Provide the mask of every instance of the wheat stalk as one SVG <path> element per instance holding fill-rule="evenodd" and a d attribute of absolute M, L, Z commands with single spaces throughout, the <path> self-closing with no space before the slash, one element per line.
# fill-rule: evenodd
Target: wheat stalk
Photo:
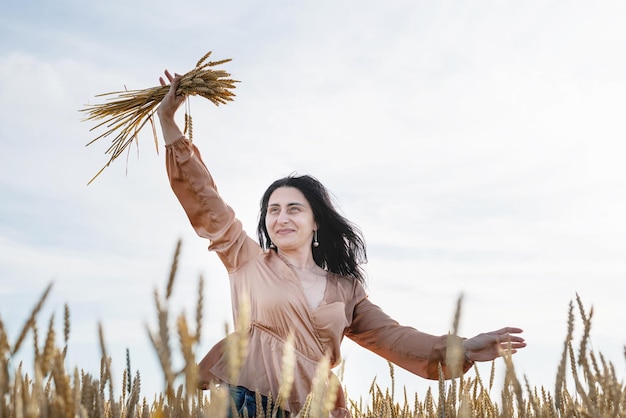
<path fill-rule="evenodd" d="M 65 358 L 67 354 L 69 338 L 71 326 L 70 315 L 70 311 L 67 302 L 64 306 L 64 332 L 63 336 L 64 342 L 63 354 L 64 358 Z"/>
<path fill-rule="evenodd" d="M 204 277 L 200 274 L 198 285 L 197 295 L 198 295 L 195 314 L 196 314 L 196 318 L 195 331 L 194 339 L 196 343 L 199 343 L 201 338 L 201 333 L 203 316 L 204 308 Z"/>
<path fill-rule="evenodd" d="M 171 265 L 170 269 L 170 273 L 167 284 L 166 288 L 165 299 L 169 300 L 172 294 L 173 284 L 176 277 L 176 273 L 178 269 L 178 262 L 180 257 L 182 242 L 183 241 L 179 239 L 176 246 L 174 256 Z"/>
<path fill-rule="evenodd" d="M 183 354 L 184 364 L 182 371 L 180 373 L 185 377 L 185 397 L 184 408 L 187 409 L 197 389 L 197 383 L 199 379 L 198 374 L 198 368 L 195 361 L 194 348 L 194 336 L 190 333 L 186 319 L 183 313 L 178 317 L 177 324 L 177 328 L 181 353 Z"/>
<path fill-rule="evenodd" d="M 175 379 L 184 378 L 186 383 L 175 388 L 173 379 L 164 393 L 157 394 L 151 405 L 145 397 L 140 401 L 141 383 L 138 371 L 132 382 L 129 354 L 127 349 L 121 397 L 115 397 L 113 389 L 111 359 L 105 345 L 102 324 L 97 325 L 102 354 L 99 380 L 77 368 L 71 373 L 66 369 L 64 352 L 68 342 L 69 318 L 67 305 L 62 345 L 56 343 L 53 314 L 47 325 L 47 333 L 41 332 L 42 348 L 37 337 L 32 347 L 35 351 L 34 377 L 30 376 L 21 363 L 11 367 L 10 363 L 17 360 L 12 352 L 5 325 L 0 317 L 0 417 L 31 418 L 75 417 L 80 418 L 196 418 L 206 417 L 224 418 L 231 399 L 227 388 L 211 384 L 207 395 L 195 390 L 196 371 L 193 350 L 197 341 L 183 314 L 178 319 L 177 326 L 184 366 L 174 372 L 170 358 L 174 353 L 168 351 L 166 367 Z M 609 417 L 626 418 L 626 387 L 616 374 L 615 366 L 601 354 L 593 352 L 590 328 L 593 308 L 587 313 L 577 296 L 583 330 L 577 359 L 573 342 L 574 314 L 571 302 L 567 323 L 568 329 L 563 355 L 559 364 L 554 396 L 544 388 L 532 388 L 527 377 L 523 380 L 525 391 L 517 378 L 510 351 L 503 356 L 506 366 L 505 380 L 500 403 L 488 393 L 493 389 L 495 365 L 492 361 L 489 387 L 484 386 L 477 368 L 475 377 L 455 379 L 447 386 L 440 381 L 438 398 L 429 388 L 421 402 L 416 392 L 410 405 L 405 386 L 402 400 L 394 400 L 395 366 L 389 364 L 389 373 L 393 381 L 390 389 L 381 390 L 375 377 L 370 387 L 370 399 L 356 401 L 347 398 L 352 418 L 432 418 L 449 417 L 522 418 Z M 316 373 L 310 393 L 302 410 L 291 414 L 295 418 L 309 418 L 328 417 L 339 383 L 330 372 L 326 359 Z M 163 300 L 156 295 L 159 331 L 152 334 L 160 358 L 164 353 L 164 345 L 170 338 L 169 329 L 163 328 L 169 313 L 168 299 Z M 279 417 L 280 394 L 268 393 L 266 412 L 257 396 L 257 417 Z M 38 330 L 37 315 L 45 298 L 45 294 L 32 312 L 22 333 Z M 283 358 L 282 372 L 285 389 L 289 382 L 288 371 L 293 368 L 293 359 Z M 238 316 L 236 335 L 248 328 L 245 311 Z M 571 375 L 575 384 L 575 390 L 568 390 L 565 379 Z M 236 357 L 242 355 L 240 341 L 232 347 Z M 44 377 L 41 363 L 47 366 L 48 374 Z M 196 326 L 201 315 L 196 314 Z"/>
<path fill-rule="evenodd" d="M 30 316 L 23 327 L 15 344 L 12 350 L 12 354 L 15 354 L 19 349 L 21 345 L 27 334 L 28 330 L 36 326 L 36 317 L 43 305 L 52 287 L 52 282 L 46 288 L 43 293 L 35 307 L 33 309 Z"/>
<path fill-rule="evenodd" d="M 567 363 L 568 347 L 570 345 L 573 338 L 574 321 L 573 308 L 573 303 L 570 301 L 568 313 L 568 326 L 566 338 L 564 342 L 563 350 L 561 360 L 558 367 L 557 372 L 554 395 L 555 397 L 555 405 L 557 410 L 561 410 L 562 400 L 562 393 L 566 390 L 565 381 L 566 367 Z"/>
<path fill-rule="evenodd" d="M 152 131 L 158 153 L 158 143 L 153 118 L 154 112 L 169 90 L 169 86 L 157 86 L 140 90 L 126 90 L 100 94 L 95 97 L 106 97 L 111 100 L 104 103 L 87 105 L 79 111 L 86 113 L 85 121 L 101 121 L 89 130 L 90 132 L 100 128 L 107 129 L 88 143 L 87 146 L 101 139 L 115 135 L 110 146 L 105 153 L 110 155 L 110 159 L 96 174 L 89 182 L 89 185 L 107 167 L 125 151 L 149 121 L 152 126 Z M 197 62 L 196 67 L 182 76 L 176 94 L 187 96 L 200 96 L 206 98 L 216 105 L 225 104 L 233 99 L 235 95 L 232 91 L 239 81 L 231 79 L 228 72 L 212 68 L 228 62 L 232 59 L 227 59 L 216 61 L 206 61 L 212 52 L 208 52 Z M 191 115 L 187 113 L 186 126 L 191 133 Z"/>
<path fill-rule="evenodd" d="M 52 315 L 49 322 L 48 331 L 43 351 L 39 359 L 37 359 L 42 373 L 44 376 L 47 375 L 53 365 L 53 355 L 56 348 L 54 344 L 56 335 L 54 329 L 54 315 Z"/>
<path fill-rule="evenodd" d="M 295 375 L 295 356 L 294 335 L 290 333 L 285 343 L 285 346 L 282 358 L 281 377 L 281 383 L 279 389 L 278 396 L 279 406 L 285 408 L 290 396 Z"/>

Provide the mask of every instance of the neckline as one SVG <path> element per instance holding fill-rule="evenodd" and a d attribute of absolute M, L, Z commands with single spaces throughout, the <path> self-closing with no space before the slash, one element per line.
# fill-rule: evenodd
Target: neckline
<path fill-rule="evenodd" d="M 310 267 L 303 267 L 297 266 L 288 261 L 285 257 L 278 253 L 277 252 L 278 257 L 290 267 L 291 267 L 298 270 L 305 271 L 313 271 L 317 265 L 313 259 L 313 265 Z"/>

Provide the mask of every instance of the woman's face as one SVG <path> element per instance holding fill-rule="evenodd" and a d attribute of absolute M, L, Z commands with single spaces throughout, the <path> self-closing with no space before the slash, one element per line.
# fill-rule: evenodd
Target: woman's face
<path fill-rule="evenodd" d="M 266 227 L 272 243 L 279 249 L 283 251 L 296 250 L 303 248 L 310 248 L 311 246 L 314 231 L 317 227 L 314 218 L 312 210 L 307 200 L 299 189 L 292 187 L 279 187 L 270 195 L 265 222 Z"/>

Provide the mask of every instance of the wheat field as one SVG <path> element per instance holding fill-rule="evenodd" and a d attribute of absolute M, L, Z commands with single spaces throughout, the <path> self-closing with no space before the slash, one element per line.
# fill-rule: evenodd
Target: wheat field
<path fill-rule="evenodd" d="M 169 303 L 176 277 L 180 247 L 178 242 L 163 296 L 155 289 L 156 324 L 149 330 L 149 337 L 158 357 L 163 375 L 164 389 L 150 400 L 141 394 L 141 372 L 132 375 L 127 351 L 127 363 L 123 369 L 121 382 L 112 382 L 113 365 L 107 352 L 105 338 L 99 326 L 101 359 L 99 376 L 93 376 L 78 368 L 69 371 L 65 361 L 71 326 L 70 308 L 65 304 L 63 330 L 59 333 L 54 327 L 53 317 L 42 330 L 38 316 L 53 286 L 47 286 L 32 310 L 16 339 L 12 342 L 0 317 L 0 418 L 68 417 L 119 418 L 149 418 L 226 417 L 230 403 L 227 391 L 217 388 L 206 391 L 198 390 L 195 353 L 202 327 L 204 282 L 201 276 L 198 281 L 198 299 L 193 320 L 189 320 L 182 314 L 172 318 Z M 589 348 L 592 310 L 587 311 L 578 295 L 568 306 L 567 334 L 553 388 L 532 387 L 526 378 L 518 377 L 511 357 L 504 357 L 504 381 L 498 397 L 491 396 L 496 369 L 492 362 L 490 375 L 483 378 L 475 367 L 473 375 L 446 381 L 440 379 L 438 389 L 421 394 L 408 393 L 405 387 L 401 399 L 394 398 L 394 365 L 388 364 L 393 388 L 381 388 L 373 378 L 368 398 L 348 399 L 350 412 L 354 418 L 460 417 L 626 417 L 626 388 L 617 376 L 613 362 Z M 334 401 L 315 385 L 306 405 L 297 417 L 328 417 L 329 406 Z M 239 338 L 230 350 L 232 367 L 235 371 L 246 344 L 245 338 Z M 256 411 L 259 417 L 276 417 L 274 405 L 280 405 L 280 396 L 288 396 L 289 381 L 282 386 L 278 399 L 270 403 L 267 411 Z M 33 370 L 25 370 L 23 364 L 15 364 L 15 355 L 21 350 L 32 350 Z M 576 321 L 581 322 L 583 333 L 577 342 L 572 336 Z M 319 376 L 328 374 L 328 364 L 320 364 Z M 174 367 L 173 356 L 183 358 L 182 366 Z M 23 346 L 31 335 L 32 347 Z M 285 358 L 282 367 L 288 367 L 291 359 Z M 170 330 L 170 323 L 175 324 L 175 330 Z"/>

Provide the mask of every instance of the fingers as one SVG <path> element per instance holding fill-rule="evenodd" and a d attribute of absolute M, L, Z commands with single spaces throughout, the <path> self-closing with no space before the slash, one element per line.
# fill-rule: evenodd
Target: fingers
<path fill-rule="evenodd" d="M 518 342 L 516 343 L 500 343 L 498 347 L 497 345 L 498 351 L 498 356 L 502 356 L 515 354 L 518 350 L 523 348 L 527 346 L 525 342 Z"/>
<path fill-rule="evenodd" d="M 176 73 L 175 72 L 173 76 L 167 69 L 164 72 L 164 73 L 167 79 L 167 82 L 165 80 L 163 77 L 159 77 L 159 81 L 161 85 L 162 86 L 166 86 L 168 81 L 170 84 L 171 82 L 171 87 L 175 89 L 177 88 L 181 78 L 181 75 L 180 75 Z"/>
<path fill-rule="evenodd" d="M 523 329 L 515 327 L 507 327 L 503 329 L 505 329 L 507 333 L 511 334 L 512 333 L 522 333 L 523 331 Z"/>
<path fill-rule="evenodd" d="M 490 332 L 489 334 L 497 335 L 500 334 L 513 334 L 522 333 L 523 331 L 522 329 L 514 327 L 505 327 L 505 328 L 498 329 L 500 330 Z"/>
<path fill-rule="evenodd" d="M 177 73 L 174 73 L 173 77 L 172 74 L 166 69 L 164 72 L 168 80 L 171 82 L 175 81 L 176 79 L 180 79 L 181 75 Z"/>
<path fill-rule="evenodd" d="M 170 82 L 171 83 L 174 78 L 168 70 L 166 69 L 164 72 L 164 73 L 167 78 L 168 82 Z M 164 77 L 159 77 L 159 81 L 161 85 L 162 86 L 168 85 L 167 84 L 167 82 L 162 78 Z"/>
<path fill-rule="evenodd" d="M 523 348 L 527 345 L 524 340 L 520 337 L 513 336 L 509 336 L 509 340 L 503 342 L 499 341 L 497 345 L 498 351 L 498 356 L 510 355 L 515 354 L 518 350 Z"/>
<path fill-rule="evenodd" d="M 523 332 L 522 329 L 514 327 L 506 327 L 498 330 L 479 334 L 477 336 L 467 339 L 462 343 L 466 354 L 470 354 L 470 358 L 475 361 L 490 361 L 498 357 L 509 354 L 514 354 L 520 349 L 526 347 L 526 342 L 520 335 L 514 335 Z"/>
<path fill-rule="evenodd" d="M 503 343 L 512 342 L 524 342 L 524 339 L 521 337 L 513 334 L 521 333 L 523 330 L 519 328 L 513 327 L 506 327 L 501 329 L 487 333 L 487 335 L 490 335 L 495 338 L 497 342 Z"/>
<path fill-rule="evenodd" d="M 163 98 L 157 110 L 157 113 L 161 121 L 170 120 L 174 117 L 176 111 L 185 100 L 185 95 L 178 92 L 178 87 L 182 76 L 176 73 L 173 75 L 167 70 L 164 71 L 164 76 L 159 77 L 160 85 L 164 87 L 169 84 L 169 88 L 167 93 Z"/>
<path fill-rule="evenodd" d="M 499 345 L 502 349 L 512 349 L 525 348 L 527 344 L 523 341 L 519 341 L 521 342 L 500 342 Z"/>

